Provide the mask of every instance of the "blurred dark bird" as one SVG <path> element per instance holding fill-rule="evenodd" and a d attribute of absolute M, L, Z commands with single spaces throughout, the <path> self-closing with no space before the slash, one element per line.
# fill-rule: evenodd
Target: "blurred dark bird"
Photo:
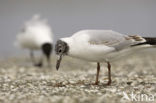
<path fill-rule="evenodd" d="M 47 22 L 48 21 L 44 19 L 40 19 L 40 16 L 38 15 L 34 15 L 30 21 L 26 22 L 24 27 L 21 32 L 17 35 L 17 39 L 15 43 L 15 45 L 20 47 L 22 48 L 29 49 L 30 51 L 30 56 L 32 61 L 35 66 L 37 66 L 42 67 L 43 63 L 42 64 L 43 60 L 43 58 L 42 56 L 39 63 L 35 63 L 34 52 L 36 50 L 41 50 L 43 55 L 47 57 L 48 66 L 52 65 L 51 64 L 50 57 L 52 52 L 53 46 L 53 40 L 52 38 L 53 34 L 51 29 Z"/>

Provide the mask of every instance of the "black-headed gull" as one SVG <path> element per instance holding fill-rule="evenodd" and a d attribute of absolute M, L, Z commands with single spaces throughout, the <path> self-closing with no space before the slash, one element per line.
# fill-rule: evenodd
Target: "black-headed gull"
<path fill-rule="evenodd" d="M 55 48 L 56 53 L 58 56 L 57 65 L 56 63 L 56 68 L 58 71 L 61 61 L 62 57 L 65 55 L 82 59 L 93 62 L 97 62 L 97 72 L 95 84 L 98 84 L 99 81 L 98 80 L 100 68 L 100 63 L 103 62 L 107 63 L 108 67 L 108 83 L 106 84 L 110 85 L 111 83 L 111 66 L 110 62 L 116 59 L 117 58 L 122 57 L 124 54 L 124 52 L 129 53 L 137 51 L 143 49 L 141 48 L 146 48 L 151 47 L 154 45 L 156 45 L 156 38 L 151 38 L 143 37 L 136 35 L 132 35 L 130 36 L 121 34 L 117 32 L 110 30 L 84 30 L 76 33 L 70 37 L 62 38 L 61 39 L 57 41 Z"/>
<path fill-rule="evenodd" d="M 17 39 L 15 44 L 20 46 L 21 48 L 25 48 L 30 50 L 30 55 L 33 63 L 34 61 L 35 63 L 34 58 L 33 51 L 36 50 L 41 50 L 44 55 L 46 56 L 48 63 L 49 67 L 50 65 L 50 57 L 52 50 L 53 46 L 52 31 L 49 25 L 48 25 L 46 20 L 44 19 L 40 19 L 40 16 L 38 15 L 34 15 L 32 19 L 30 21 L 26 22 L 24 27 L 21 32 L 17 35 Z M 34 63 L 37 66 L 42 66 L 42 57 L 40 61 L 38 64 Z"/>

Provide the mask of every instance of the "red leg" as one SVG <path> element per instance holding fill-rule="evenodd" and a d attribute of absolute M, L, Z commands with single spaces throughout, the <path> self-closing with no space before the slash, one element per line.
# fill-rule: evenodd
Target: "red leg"
<path fill-rule="evenodd" d="M 108 81 L 107 85 L 111 85 L 111 65 L 108 61 L 107 63 L 108 67 Z"/>
<path fill-rule="evenodd" d="M 101 63 L 97 62 L 97 71 L 96 78 L 95 85 L 98 85 L 99 81 L 98 81 L 100 69 L 100 64 Z"/>

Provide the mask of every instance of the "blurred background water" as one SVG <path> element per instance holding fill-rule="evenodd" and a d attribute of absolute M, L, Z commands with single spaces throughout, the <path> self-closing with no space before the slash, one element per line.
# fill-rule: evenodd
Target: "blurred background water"
<path fill-rule="evenodd" d="M 156 0 L 0 0 L 0 57 L 6 57 L 18 55 L 26 55 L 22 50 L 15 48 L 13 44 L 16 38 L 16 35 L 22 27 L 25 21 L 29 20 L 34 14 L 40 14 L 43 18 L 47 18 L 51 27 L 52 27 L 54 33 L 55 41 L 62 37 L 69 36 L 78 31 L 84 29 L 111 29 L 119 32 L 125 34 L 138 34 L 144 36 L 149 36 L 156 37 Z"/>

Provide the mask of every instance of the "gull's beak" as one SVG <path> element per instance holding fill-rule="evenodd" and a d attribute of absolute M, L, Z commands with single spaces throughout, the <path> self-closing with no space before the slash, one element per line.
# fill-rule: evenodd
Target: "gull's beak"
<path fill-rule="evenodd" d="M 57 71 L 59 69 L 62 58 L 62 54 L 60 55 L 58 55 L 56 66 Z"/>

